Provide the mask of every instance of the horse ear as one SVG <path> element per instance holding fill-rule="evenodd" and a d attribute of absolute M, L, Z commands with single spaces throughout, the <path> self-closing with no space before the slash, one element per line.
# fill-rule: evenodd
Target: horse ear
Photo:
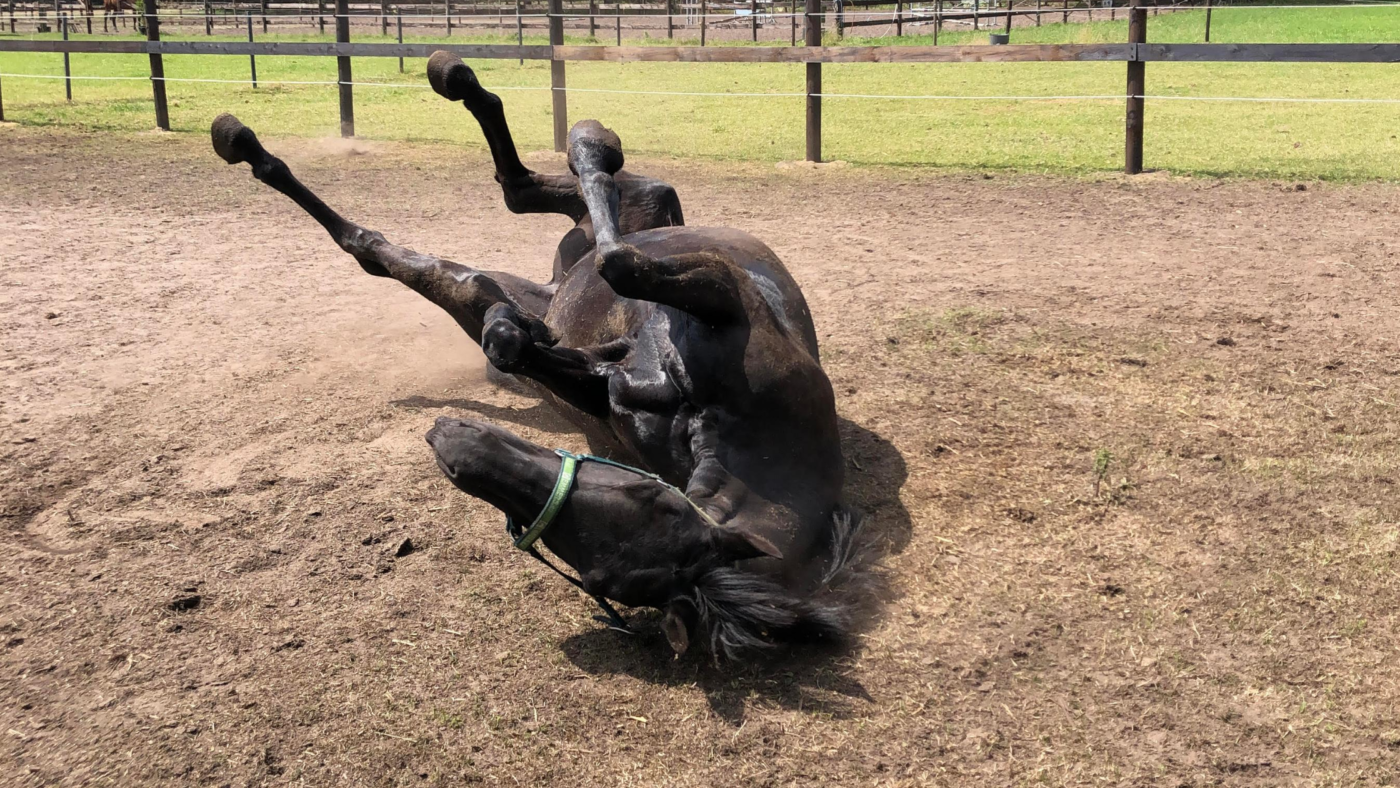
<path fill-rule="evenodd" d="M 766 556 L 781 559 L 783 554 L 773 543 L 761 535 L 745 529 L 720 526 L 712 530 L 722 556 L 727 561 L 738 561 Z"/>
<path fill-rule="evenodd" d="M 668 608 L 662 623 L 662 628 L 672 649 L 677 657 L 682 656 L 689 648 L 689 624 L 685 616 L 680 610 L 679 605 L 672 603 Z"/>

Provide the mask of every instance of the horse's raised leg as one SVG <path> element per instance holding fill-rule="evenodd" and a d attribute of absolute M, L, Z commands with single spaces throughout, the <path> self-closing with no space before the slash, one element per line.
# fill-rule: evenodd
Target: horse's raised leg
<path fill-rule="evenodd" d="M 502 188 L 507 207 L 514 213 L 557 213 L 567 215 L 576 222 L 587 215 L 587 209 L 577 192 L 573 178 L 566 175 L 551 175 L 534 172 L 522 164 L 512 138 L 499 97 L 483 88 L 470 68 L 458 56 L 439 50 L 428 59 L 427 72 L 432 88 L 440 95 L 452 101 L 461 101 L 477 120 L 488 143 L 496 169 L 496 179 Z"/>
<path fill-rule="evenodd" d="M 523 311 L 544 314 L 552 294 L 549 289 L 509 274 L 482 271 L 390 243 L 378 232 L 360 226 L 341 217 L 294 177 L 286 164 L 266 151 L 253 132 L 231 115 L 223 114 L 214 121 L 211 132 L 214 149 L 228 164 L 249 163 L 257 179 L 287 196 L 320 223 L 343 250 L 352 255 L 365 271 L 373 275 L 394 278 L 430 300 L 450 314 L 476 342 L 481 342 L 486 311 L 499 302 L 511 304 Z"/>
<path fill-rule="evenodd" d="M 576 124 L 570 133 L 569 166 L 577 173 L 579 185 L 592 219 L 598 253 L 597 270 L 619 296 L 650 301 L 681 309 L 713 325 L 743 317 L 744 309 L 739 271 L 727 260 L 715 254 L 694 253 L 655 258 L 624 242 L 620 228 L 620 197 L 614 177 L 624 164 L 620 138 L 596 121 L 586 120 Z"/>

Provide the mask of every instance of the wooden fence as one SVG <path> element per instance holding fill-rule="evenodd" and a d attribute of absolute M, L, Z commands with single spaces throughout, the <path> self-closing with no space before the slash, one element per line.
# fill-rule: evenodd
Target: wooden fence
<path fill-rule="evenodd" d="M 822 0 L 805 0 L 804 46 L 744 46 L 736 47 L 563 45 L 563 0 L 549 0 L 549 45 L 487 45 L 351 43 L 348 0 L 336 0 L 336 43 L 161 41 L 157 0 L 146 0 L 146 40 L 0 40 L 0 52 L 105 53 L 146 54 L 149 58 L 157 127 L 170 130 L 162 55 L 320 56 L 337 58 L 342 136 L 354 136 L 352 57 L 426 58 L 438 50 L 448 50 L 465 59 L 550 60 L 555 150 L 563 151 L 568 133 L 566 67 L 568 61 L 803 63 L 806 69 L 806 158 L 821 161 L 822 104 L 821 69 L 823 63 L 1082 62 L 1120 61 L 1126 63 L 1125 170 L 1133 175 L 1142 172 L 1147 62 L 1235 62 L 1400 63 L 1400 44 L 1147 44 L 1147 6 L 1129 6 L 1129 40 L 1121 44 L 994 45 L 958 46 L 822 46 Z M 3 95 L 0 91 L 0 118 L 3 122 Z"/>
<path fill-rule="evenodd" d="M 1045 16 L 1068 23 L 1071 17 L 1093 22 L 1095 10 L 1104 18 L 1113 19 L 1131 0 L 823 0 L 822 9 L 838 37 L 848 29 L 876 26 L 891 28 L 896 36 L 933 29 L 935 41 L 946 24 L 968 24 L 973 30 L 1012 26 L 1013 19 L 1022 19 L 1028 24 L 1041 25 Z M 587 29 L 589 36 L 597 36 L 601 27 L 615 27 L 619 41 L 623 30 L 657 33 L 664 27 L 667 38 L 673 38 L 677 23 L 698 33 L 703 46 L 708 29 L 745 30 L 756 43 L 761 29 L 780 39 L 790 30 L 792 45 L 796 45 L 801 0 L 645 0 L 637 3 L 618 0 L 567 0 L 562 6 L 568 28 Z M 406 28 L 440 27 L 450 36 L 455 27 L 505 27 L 540 30 L 547 28 L 547 0 L 470 0 L 354 0 L 346 5 L 353 23 L 378 25 L 386 35 L 392 19 L 401 16 Z M 317 27 L 322 34 L 335 13 L 333 0 L 165 0 L 161 25 L 202 27 L 210 36 L 218 26 L 241 28 L 250 14 L 267 33 L 270 25 Z M 95 0 L 0 0 L 0 13 L 6 14 L 11 34 L 18 32 L 19 21 L 41 32 L 57 30 L 57 19 L 67 16 L 70 29 L 95 33 L 94 19 L 99 21 L 105 34 L 109 29 L 109 19 Z M 1201 0 L 1142 0 L 1154 13 L 1200 7 Z M 110 17 L 110 30 L 117 32 L 140 22 L 135 13 Z"/>

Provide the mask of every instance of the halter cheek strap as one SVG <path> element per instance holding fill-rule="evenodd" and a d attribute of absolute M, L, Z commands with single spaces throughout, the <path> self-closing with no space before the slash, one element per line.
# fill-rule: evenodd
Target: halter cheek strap
<path fill-rule="evenodd" d="M 513 540 L 514 546 L 524 551 L 582 591 L 588 593 L 581 581 L 564 572 L 543 556 L 534 546 L 558 515 L 567 501 L 576 478 L 579 466 L 589 455 L 578 455 L 563 449 L 556 449 L 556 453 L 562 458 L 561 468 L 545 507 L 528 528 L 520 528 L 508 514 L 505 523 L 508 536 Z M 610 629 L 626 634 L 634 634 L 626 622 L 612 605 L 601 595 L 590 594 L 604 612 L 605 616 L 595 616 L 595 619 L 607 624 Z"/>
<path fill-rule="evenodd" d="M 544 508 L 528 528 L 522 528 L 510 517 L 506 516 L 506 530 L 515 547 L 525 551 L 575 586 L 588 593 L 581 581 L 565 573 L 538 552 L 535 545 L 558 516 L 566 503 L 573 488 L 580 466 L 587 461 L 613 466 L 647 478 L 678 494 L 711 526 L 720 527 L 715 520 L 679 488 L 666 482 L 657 475 L 635 467 L 590 454 L 578 454 L 557 448 L 555 452 L 563 460 L 553 488 Z M 607 617 L 594 617 L 608 624 L 611 629 L 629 634 L 633 633 L 620 615 L 602 596 L 591 594 Z"/>

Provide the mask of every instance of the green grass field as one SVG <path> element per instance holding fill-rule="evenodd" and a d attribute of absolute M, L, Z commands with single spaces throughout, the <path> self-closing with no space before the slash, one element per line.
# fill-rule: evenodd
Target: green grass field
<path fill-rule="evenodd" d="M 971 100 L 827 98 L 824 111 L 825 157 L 859 163 L 1088 174 L 1117 170 L 1122 164 L 1123 99 Z M 595 90 L 719 93 L 801 93 L 803 66 L 778 64 L 569 63 L 570 118 L 596 117 L 618 130 L 630 151 L 687 157 L 769 161 L 801 159 L 804 107 L 802 97 L 647 95 L 585 92 Z M 1400 179 L 1400 105 L 1148 100 L 1146 158 L 1149 167 L 1184 174 L 1336 180 Z M 1126 80 L 1122 63 L 840 64 L 823 68 L 827 93 L 962 96 L 1120 96 Z M 229 110 L 266 135 L 324 136 L 338 133 L 335 86 L 276 86 L 268 83 L 335 80 L 335 61 L 329 58 L 265 57 L 258 61 L 260 89 L 245 84 L 170 83 L 172 125 L 179 132 L 204 133 L 215 114 Z M 1263 64 L 1152 64 L 1147 71 L 1149 96 L 1400 99 L 1400 68 L 1391 65 Z M 427 91 L 423 60 L 409 59 L 401 76 L 395 59 L 356 58 L 354 80 L 415 86 L 356 88 L 357 134 L 370 139 L 426 140 L 483 146 L 479 131 L 462 110 Z M 2 77 L 7 120 L 33 125 L 53 124 L 116 131 L 142 131 L 154 126 L 148 81 L 75 81 L 73 103 L 65 102 L 62 81 Z M 1400 42 L 1400 7 L 1362 9 L 1216 10 L 1211 37 L 1217 42 Z M 550 147 L 548 67 L 544 62 L 473 61 L 487 87 L 526 89 L 501 91 L 519 145 L 527 151 Z M 1123 42 L 1126 20 L 1016 28 L 1013 43 Z M 171 78 L 247 80 L 247 57 L 167 56 L 166 71 Z M 74 75 L 146 77 L 145 56 L 72 55 Z M 1204 23 L 1203 11 L 1150 17 L 1149 39 L 1156 42 L 1200 42 Z M 61 55 L 0 53 L 0 73 L 61 75 Z M 939 43 L 982 42 L 986 32 L 948 32 Z M 503 38 L 457 36 L 451 42 L 505 42 Z M 893 39 L 844 38 L 846 44 L 893 43 Z M 259 40 L 317 40 L 309 37 L 270 35 Z M 932 43 L 928 37 L 905 37 L 902 43 Z M 441 37 L 409 37 L 410 41 L 443 41 Z"/>

